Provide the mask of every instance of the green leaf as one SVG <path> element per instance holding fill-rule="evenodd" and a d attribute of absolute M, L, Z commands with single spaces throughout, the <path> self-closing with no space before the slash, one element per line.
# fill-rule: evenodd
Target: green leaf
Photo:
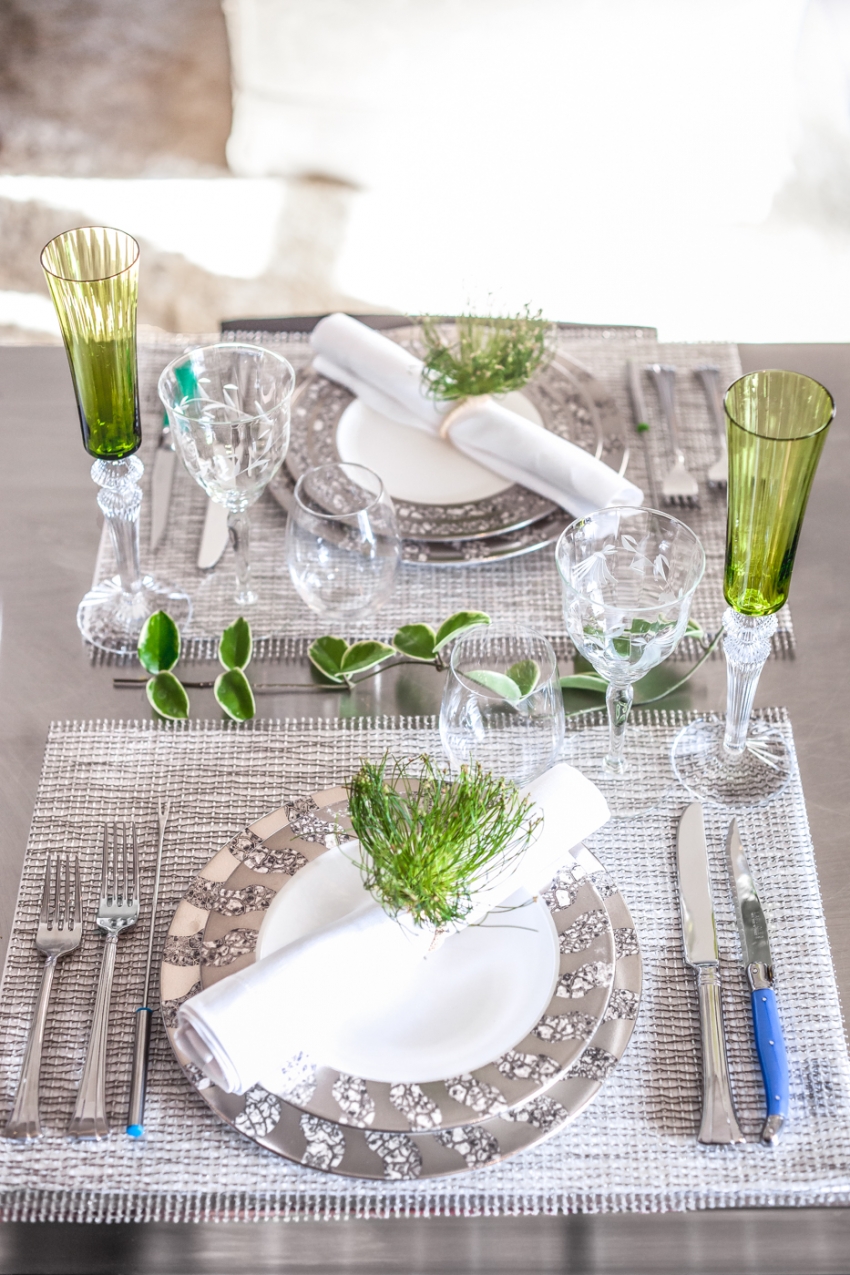
<path fill-rule="evenodd" d="M 538 684 L 541 670 L 537 662 L 531 659 L 524 659 L 514 664 L 507 669 L 507 676 L 513 680 L 519 688 L 523 697 L 531 693 Z"/>
<path fill-rule="evenodd" d="M 478 625 L 486 625 L 490 623 L 490 617 L 485 613 L 477 611 L 459 611 L 444 621 L 437 631 L 435 642 L 435 652 L 439 652 L 446 643 L 456 638 L 469 629 Z"/>
<path fill-rule="evenodd" d="M 341 670 L 346 675 L 375 666 L 391 655 L 395 654 L 395 648 L 377 640 L 358 641 L 348 647 L 341 659 Z"/>
<path fill-rule="evenodd" d="M 463 674 L 467 679 L 478 683 L 488 689 L 493 691 L 504 699 L 515 704 L 522 698 L 522 692 L 516 682 L 510 677 L 503 674 L 486 670 L 476 670 Z"/>
<path fill-rule="evenodd" d="M 436 653 L 436 636 L 433 629 L 427 624 L 422 623 L 403 626 L 397 631 L 392 640 L 393 646 L 402 653 L 414 659 L 425 661 L 432 661 Z"/>
<path fill-rule="evenodd" d="M 244 670 L 252 658 L 252 636 L 250 623 L 240 616 L 234 623 L 225 629 L 220 640 L 218 653 L 220 662 L 226 670 Z"/>
<path fill-rule="evenodd" d="M 229 717 L 237 721 L 248 721 L 256 715 L 256 705 L 252 689 L 244 673 L 238 668 L 221 673 L 215 681 L 214 692 L 216 700 Z"/>
<path fill-rule="evenodd" d="M 164 611 L 160 610 L 149 617 L 144 623 L 138 642 L 138 657 L 145 670 L 153 675 L 172 669 L 179 659 L 181 646 L 179 630 L 174 620 Z"/>
<path fill-rule="evenodd" d="M 185 689 L 177 677 L 169 671 L 161 671 L 146 683 L 146 694 L 151 705 L 161 717 L 171 720 L 186 719 L 189 713 L 189 700 Z"/>
<path fill-rule="evenodd" d="M 314 640 L 308 651 L 308 657 L 312 664 L 323 674 L 332 681 L 336 683 L 341 683 L 345 680 L 341 672 L 341 664 L 343 657 L 348 649 L 348 644 L 344 639 L 327 635 Z"/>
<path fill-rule="evenodd" d="M 595 673 L 584 673 L 565 676 L 560 678 L 561 689 L 569 689 L 595 691 L 603 694 L 607 693 L 608 681 L 600 675 Z"/>
<path fill-rule="evenodd" d="M 697 622 L 691 619 L 689 619 L 685 632 L 685 636 L 693 637 L 701 641 L 706 637 L 705 632 Z"/>

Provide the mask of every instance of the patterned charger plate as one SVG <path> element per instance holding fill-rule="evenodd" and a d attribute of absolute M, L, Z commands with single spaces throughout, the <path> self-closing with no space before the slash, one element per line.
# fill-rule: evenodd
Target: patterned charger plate
<path fill-rule="evenodd" d="M 610 393 L 585 370 L 555 358 L 522 389 L 538 412 L 546 428 L 612 464 L 611 447 L 616 446 L 622 431 L 618 408 Z M 502 536 L 563 512 L 556 504 L 516 483 L 493 496 L 457 504 L 426 504 L 394 498 L 400 534 L 405 541 L 446 542 Z M 338 461 L 337 428 L 341 415 L 355 397 L 347 389 L 321 376 L 310 376 L 293 410 L 290 442 L 285 464 L 288 477 L 282 470 L 269 486 L 273 496 L 285 505 L 286 488 L 310 466 Z M 391 335 L 407 348 L 416 344 L 417 329 L 403 329 Z M 618 467 L 622 456 L 619 452 L 614 467 Z"/>
<path fill-rule="evenodd" d="M 613 991 L 603 1018 L 587 1048 L 566 1075 L 532 1099 L 479 1123 L 446 1129 L 434 1126 L 429 1131 L 391 1132 L 355 1127 L 309 1114 L 290 1102 L 257 1086 L 241 1097 L 223 1093 L 191 1068 L 175 1047 L 175 1052 L 193 1084 L 219 1116 L 245 1136 L 274 1153 L 312 1169 L 368 1179 L 397 1180 L 442 1177 L 490 1165 L 540 1143 L 566 1127 L 590 1104 L 625 1052 L 636 1024 L 642 985 L 642 966 L 636 931 L 627 906 L 611 878 L 592 861 L 589 877 L 600 893 L 615 936 L 616 962 Z M 545 892 L 565 906 L 576 898 L 582 879 L 587 880 L 587 869 L 576 865 L 562 868 Z M 185 996 L 163 1003 L 163 1013 L 172 1047 L 176 1007 Z M 163 966 L 162 979 L 171 978 L 171 970 Z"/>
<path fill-rule="evenodd" d="M 377 1082 L 329 1068 L 303 1054 L 284 1062 L 275 1093 L 311 1117 L 382 1132 L 461 1127 L 483 1121 L 534 1097 L 563 1075 L 580 1057 L 603 1018 L 610 998 L 614 972 L 615 938 L 601 896 L 590 878 L 577 882 L 574 889 L 549 891 L 542 896 L 558 932 L 559 970 L 553 996 L 537 1023 L 513 1048 L 473 1072 L 423 1084 Z M 337 843 L 339 832 L 349 828 L 345 790 L 336 787 L 290 803 L 252 825 L 220 851 L 191 884 L 177 910 L 166 941 L 161 972 L 161 999 L 170 1035 L 178 1006 L 207 986 L 252 963 L 263 915 L 278 891 L 287 887 L 297 872 Z M 234 1106 L 243 1110 L 246 1097 L 230 1096 L 211 1086 L 201 1089 L 208 1103 L 228 1120 Z M 192 1067 L 185 1068 L 195 1083 L 201 1079 Z"/>

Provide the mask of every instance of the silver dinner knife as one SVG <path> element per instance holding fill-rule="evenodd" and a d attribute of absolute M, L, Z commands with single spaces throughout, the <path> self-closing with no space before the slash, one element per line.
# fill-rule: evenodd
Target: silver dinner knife
<path fill-rule="evenodd" d="M 767 1116 L 761 1135 L 762 1142 L 774 1146 L 788 1115 L 790 1090 L 788 1062 L 773 984 L 773 971 L 767 925 L 739 834 L 737 820 L 733 818 L 728 831 L 727 844 L 735 890 L 735 907 L 750 987 L 755 1040 L 764 1083 L 767 1105 Z"/>
<path fill-rule="evenodd" d="M 162 538 L 167 526 L 176 458 L 176 454 L 167 416 L 165 415 L 152 468 L 150 550 L 155 550 Z"/>
<path fill-rule="evenodd" d="M 721 1003 L 719 961 L 714 913 L 711 893 L 702 804 L 695 801 L 686 808 L 679 823 L 677 853 L 681 915 L 686 962 L 697 971 L 702 1048 L 703 1104 L 698 1141 L 708 1144 L 726 1144 L 744 1142 L 735 1113 L 729 1082 Z"/>
<path fill-rule="evenodd" d="M 203 529 L 197 561 L 198 569 L 209 570 L 217 564 L 227 545 L 229 536 L 228 527 L 228 512 L 226 507 L 208 498 Z"/>

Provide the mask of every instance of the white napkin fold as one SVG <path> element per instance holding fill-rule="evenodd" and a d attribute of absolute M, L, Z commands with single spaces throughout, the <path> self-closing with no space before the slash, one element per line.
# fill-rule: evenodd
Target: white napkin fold
<path fill-rule="evenodd" d="M 369 407 L 402 424 L 438 434 L 445 415 L 456 409 L 447 433 L 453 445 L 481 465 L 548 498 L 579 518 L 608 506 L 643 504 L 643 491 L 579 447 L 530 422 L 488 396 L 468 400 L 465 404 L 439 403 L 429 397 L 422 386 L 422 362 L 394 342 L 347 315 L 337 313 L 320 320 L 311 336 L 316 371 L 343 385 Z"/>
<path fill-rule="evenodd" d="M 178 1046 L 220 1089 L 242 1094 L 300 1051 L 322 1058 L 322 1046 L 343 1015 L 356 1017 L 378 1004 L 378 1000 L 395 994 L 416 963 L 425 958 L 433 940 L 433 931 L 413 925 L 408 918 L 392 919 L 364 889 L 363 901 L 353 911 L 207 988 L 178 1009 L 176 1039 Z M 569 765 L 560 762 L 522 791 L 533 799 L 544 820 L 538 836 L 519 862 L 479 891 L 467 923 L 477 920 L 521 887 L 533 893 L 547 883 L 569 856 L 569 849 L 597 830 L 609 817 L 607 803 L 598 788 Z M 344 974 L 346 996 L 339 996 L 341 970 Z"/>

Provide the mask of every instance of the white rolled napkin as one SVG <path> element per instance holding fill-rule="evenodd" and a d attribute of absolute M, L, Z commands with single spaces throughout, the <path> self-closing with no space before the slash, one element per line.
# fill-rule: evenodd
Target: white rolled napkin
<path fill-rule="evenodd" d="M 178 1009 L 176 1039 L 178 1046 L 216 1085 L 228 1092 L 243 1093 L 301 1051 L 320 1059 L 327 1033 L 336 1029 L 343 1014 L 355 1020 L 373 1010 L 378 1002 L 396 994 L 417 963 L 425 959 L 435 937 L 432 930 L 414 925 L 409 918 L 392 919 L 364 888 L 362 902 L 342 918 L 320 928 L 209 987 Z M 521 887 L 533 893 L 548 883 L 568 857 L 569 850 L 609 820 L 608 806 L 598 788 L 572 767 L 560 762 L 522 791 L 533 800 L 544 821 L 535 840 L 519 861 L 502 874 L 491 874 L 488 885 L 476 895 L 467 923 L 478 920 Z M 339 996 L 340 970 L 345 970 L 346 997 Z"/>
<path fill-rule="evenodd" d="M 579 447 L 518 415 L 489 396 L 471 398 L 462 404 L 439 402 L 427 396 L 422 380 L 423 363 L 394 342 L 347 315 L 337 313 L 320 320 L 311 336 L 316 371 L 346 387 L 368 406 L 398 423 L 438 435 L 448 413 L 453 414 L 446 433 L 457 449 L 490 470 L 549 499 L 579 518 L 596 510 L 619 505 L 642 505 L 643 491 Z"/>

